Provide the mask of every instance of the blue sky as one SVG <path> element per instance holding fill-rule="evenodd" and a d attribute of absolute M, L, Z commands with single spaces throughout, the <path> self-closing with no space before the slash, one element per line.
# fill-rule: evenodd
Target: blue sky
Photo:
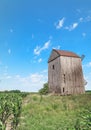
<path fill-rule="evenodd" d="M 84 77 L 88 83 L 86 86 L 86 90 L 91 90 L 91 34 L 91 0 L 12 0 L 0 0 L 0 90 L 7 90 L 18 89 L 22 91 L 38 91 L 48 79 L 48 66 L 47 62 L 52 49 L 54 48 L 59 49 L 72 51 L 76 53 L 81 56 L 83 54 L 86 56 L 82 63 L 83 67 Z"/>

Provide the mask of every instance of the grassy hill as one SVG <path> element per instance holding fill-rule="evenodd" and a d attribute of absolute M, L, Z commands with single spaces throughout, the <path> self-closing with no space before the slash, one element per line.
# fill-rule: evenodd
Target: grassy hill
<path fill-rule="evenodd" d="M 18 127 L 17 130 L 91 130 L 91 93 L 89 92 L 86 93 L 86 94 L 74 96 L 56 96 L 50 95 L 42 96 L 38 94 L 29 94 L 23 101 L 22 111 L 20 119 L 20 122 Z"/>

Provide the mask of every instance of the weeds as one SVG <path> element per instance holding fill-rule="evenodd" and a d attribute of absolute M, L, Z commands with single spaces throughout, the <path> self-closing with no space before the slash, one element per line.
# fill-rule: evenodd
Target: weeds
<path fill-rule="evenodd" d="M 91 99 L 91 95 L 89 94 L 74 96 L 46 96 L 35 94 L 33 96 L 33 94 L 29 97 L 28 101 L 30 99 L 29 103 L 25 106 L 23 108 L 21 115 L 21 116 L 25 117 L 23 119 L 21 118 L 19 126 L 17 130 L 54 130 L 91 130 Z M 23 126 L 21 125 L 24 124 Z M 32 102 L 31 100 L 32 98 Z"/>

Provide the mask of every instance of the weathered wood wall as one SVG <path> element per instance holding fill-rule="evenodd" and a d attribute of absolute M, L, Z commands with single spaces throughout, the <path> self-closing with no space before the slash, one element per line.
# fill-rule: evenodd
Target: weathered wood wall
<path fill-rule="evenodd" d="M 83 76 L 81 61 L 81 59 L 80 58 L 72 57 L 60 56 L 60 58 L 56 52 L 53 52 L 50 57 L 49 61 L 50 61 L 48 65 L 48 78 L 49 90 L 50 92 L 61 93 L 62 95 L 71 94 L 76 94 L 85 93 Z"/>
<path fill-rule="evenodd" d="M 58 57 L 58 58 L 52 61 L 48 64 L 48 78 L 49 90 L 50 92 L 61 93 L 60 83 L 61 77 L 60 78 L 61 73 L 60 68 L 60 57 Z"/>
<path fill-rule="evenodd" d="M 56 59 L 56 58 L 60 56 L 58 53 L 52 50 L 51 54 L 48 61 L 49 62 Z"/>
<path fill-rule="evenodd" d="M 83 78 L 83 74 L 82 69 L 81 60 L 80 58 L 68 57 L 62 56 L 60 57 L 60 61 L 61 69 L 60 67 L 61 75 L 61 83 L 60 81 L 61 87 L 61 91 L 62 89 L 61 93 L 64 94 L 78 94 L 83 93 L 85 92 Z M 63 91 L 64 88 L 64 93 Z"/>

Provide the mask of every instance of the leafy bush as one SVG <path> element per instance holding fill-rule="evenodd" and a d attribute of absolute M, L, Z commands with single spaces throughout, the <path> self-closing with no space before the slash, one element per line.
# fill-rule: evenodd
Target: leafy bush
<path fill-rule="evenodd" d="M 48 94 L 49 90 L 48 87 L 48 83 L 46 83 L 42 86 L 44 87 L 40 89 L 39 92 L 40 94 L 44 95 Z"/>
<path fill-rule="evenodd" d="M 80 123 L 81 123 L 81 127 L 85 129 L 83 130 L 91 130 L 91 109 L 88 109 L 82 112 L 82 119 Z"/>

